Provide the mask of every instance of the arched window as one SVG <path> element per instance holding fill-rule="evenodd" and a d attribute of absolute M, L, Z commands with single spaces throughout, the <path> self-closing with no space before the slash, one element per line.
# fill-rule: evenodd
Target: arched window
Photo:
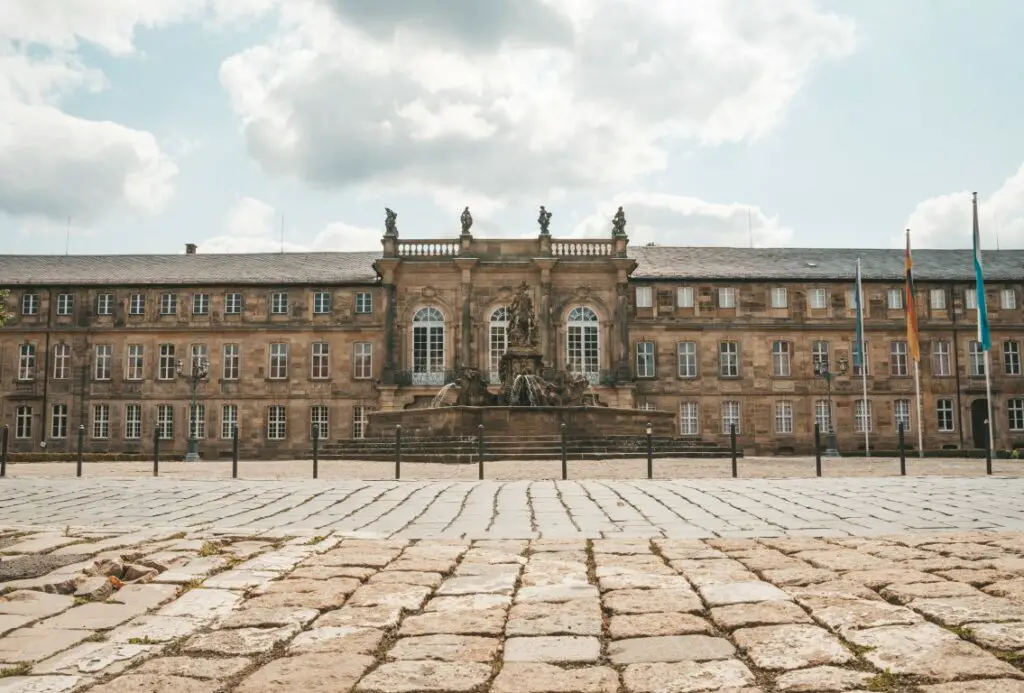
<path fill-rule="evenodd" d="M 424 307 L 415 313 L 413 320 L 413 367 L 412 380 L 414 385 L 443 385 L 445 360 L 444 315 L 435 307 Z"/>
<path fill-rule="evenodd" d="M 591 383 L 596 384 L 599 379 L 599 328 L 597 315 L 590 307 L 580 306 L 572 309 L 567 318 L 567 337 L 566 370 L 586 376 Z"/>
<path fill-rule="evenodd" d="M 507 348 L 507 333 L 509 321 L 508 309 L 502 306 L 492 312 L 489 322 L 489 378 L 491 383 L 500 383 L 499 371 L 501 359 Z"/>

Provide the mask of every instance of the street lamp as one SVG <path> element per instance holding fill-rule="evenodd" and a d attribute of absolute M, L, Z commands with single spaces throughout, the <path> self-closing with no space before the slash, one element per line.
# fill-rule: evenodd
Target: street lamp
<path fill-rule="evenodd" d="M 196 433 L 199 424 L 196 419 L 197 409 L 197 387 L 199 382 L 207 377 L 209 372 L 209 363 L 207 359 L 202 357 L 195 357 L 192 361 L 192 368 L 186 372 L 181 359 L 177 359 L 175 369 L 177 376 L 188 380 L 191 393 L 191 406 L 188 419 L 188 444 L 185 462 L 199 461 L 198 444 Z"/>
<path fill-rule="evenodd" d="M 839 453 L 837 449 L 836 436 L 834 426 L 834 416 L 832 398 L 831 383 L 833 374 L 830 370 L 830 364 L 828 358 L 824 358 L 814 361 L 814 371 L 816 376 L 824 377 L 827 387 L 828 424 L 827 439 L 827 448 L 825 455 L 829 457 L 840 457 Z M 839 374 L 842 375 L 846 373 L 847 367 L 845 359 L 840 359 L 839 366 Z"/>

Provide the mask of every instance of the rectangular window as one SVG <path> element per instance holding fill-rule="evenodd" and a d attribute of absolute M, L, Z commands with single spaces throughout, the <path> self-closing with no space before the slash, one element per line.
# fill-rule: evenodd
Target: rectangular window
<path fill-rule="evenodd" d="M 1020 343 L 1016 341 L 1011 340 L 1004 342 L 1003 351 L 1004 371 L 1006 375 L 1017 376 L 1021 375 Z"/>
<path fill-rule="evenodd" d="M 220 437 L 223 439 L 233 439 L 233 433 L 234 429 L 238 424 L 238 406 L 233 404 L 222 405 L 221 430 Z"/>
<path fill-rule="evenodd" d="M 50 437 L 56 439 L 62 439 L 67 437 L 68 433 L 68 404 L 53 404 L 51 411 L 51 426 Z"/>
<path fill-rule="evenodd" d="M 816 288 L 811 290 L 809 298 L 809 308 L 816 310 L 822 310 L 827 308 L 827 290 L 823 288 Z"/>
<path fill-rule="evenodd" d="M 332 312 L 332 297 L 330 293 L 325 291 L 319 291 L 314 293 L 313 300 L 313 310 L 314 314 L 328 314 Z"/>
<path fill-rule="evenodd" d="M 70 362 L 71 352 L 70 345 L 63 343 L 54 346 L 54 360 L 53 377 L 56 379 L 66 379 L 70 377 Z"/>
<path fill-rule="evenodd" d="M 985 363 L 984 354 L 981 343 L 977 341 L 970 341 L 968 353 L 969 357 L 969 374 L 973 377 L 985 377 Z"/>
<path fill-rule="evenodd" d="M 101 315 L 105 316 L 113 314 L 113 302 L 114 297 L 113 294 L 107 293 L 97 295 L 97 315 Z"/>
<path fill-rule="evenodd" d="M 284 405 L 273 405 L 268 408 L 267 429 L 267 436 L 269 440 L 282 440 L 286 438 L 287 430 L 286 409 Z"/>
<path fill-rule="evenodd" d="M 372 293 L 368 292 L 357 292 L 356 295 L 355 308 L 355 312 L 359 314 L 367 314 L 372 313 L 373 309 L 372 297 Z"/>
<path fill-rule="evenodd" d="M 933 289 L 929 291 L 930 301 L 930 306 L 932 310 L 946 310 L 946 295 L 945 290 L 940 288 L 941 289 Z"/>
<path fill-rule="evenodd" d="M 243 307 L 243 297 L 241 293 L 233 293 L 235 292 L 225 294 L 225 315 L 236 315 L 241 314 Z"/>
<path fill-rule="evenodd" d="M 972 310 L 977 310 L 977 293 L 976 289 L 966 289 L 964 297 L 965 309 Z"/>
<path fill-rule="evenodd" d="M 129 315 L 144 315 L 145 311 L 145 299 L 143 294 L 137 293 L 131 295 L 129 299 Z"/>
<path fill-rule="evenodd" d="M 311 345 L 311 377 L 314 379 L 327 379 L 330 375 L 330 355 L 329 344 L 325 342 L 316 342 Z"/>
<path fill-rule="evenodd" d="M 193 374 L 201 370 L 201 366 L 205 365 L 208 375 L 209 357 L 208 346 L 205 344 L 192 344 L 190 350 L 190 366 L 189 373 Z"/>
<path fill-rule="evenodd" d="M 636 376 L 640 378 L 651 378 L 655 377 L 655 346 L 654 342 L 646 341 L 636 343 Z"/>
<path fill-rule="evenodd" d="M 209 314 L 209 294 L 203 293 L 193 294 L 192 303 L 192 313 L 195 315 L 205 315 Z"/>
<path fill-rule="evenodd" d="M 1024 430 L 1024 399 L 1018 398 L 1013 398 L 1008 401 L 1008 411 L 1009 429 L 1012 431 L 1020 431 Z"/>
<path fill-rule="evenodd" d="M 775 404 L 775 427 L 776 433 L 783 434 L 793 434 L 793 411 L 792 402 L 788 401 L 777 401 Z"/>
<path fill-rule="evenodd" d="M 720 365 L 720 369 L 719 373 L 721 377 L 739 377 L 738 343 L 733 341 L 724 341 L 719 344 Z"/>
<path fill-rule="evenodd" d="M 369 407 L 359 405 L 353 406 L 353 417 L 352 434 L 353 438 L 364 438 L 368 422 L 368 415 Z"/>
<path fill-rule="evenodd" d="M 736 308 L 736 289 L 731 287 L 723 287 L 718 289 L 719 308 Z"/>
<path fill-rule="evenodd" d="M 1003 289 L 1001 292 L 1001 308 L 1004 310 L 1012 310 L 1016 309 L 1016 297 L 1014 289 Z"/>
<path fill-rule="evenodd" d="M 163 440 L 170 440 L 173 436 L 174 421 L 173 412 L 173 405 L 157 405 L 157 427 L 159 438 Z"/>
<path fill-rule="evenodd" d="M 225 344 L 222 351 L 223 355 L 222 377 L 226 380 L 237 380 L 240 376 L 240 346 L 237 344 Z"/>
<path fill-rule="evenodd" d="M 940 432 L 951 432 L 955 431 L 954 402 L 950 399 L 939 399 L 936 404 L 937 422 L 937 427 Z"/>
<path fill-rule="evenodd" d="M 28 439 L 32 437 L 33 415 L 33 410 L 31 406 L 21 405 L 16 408 L 15 427 L 15 437 L 19 439 Z"/>
<path fill-rule="evenodd" d="M 285 292 L 275 292 L 271 294 L 271 300 L 270 313 L 276 315 L 283 315 L 288 314 L 288 294 Z"/>
<path fill-rule="evenodd" d="M 772 345 L 772 353 L 773 375 L 776 377 L 789 377 L 791 374 L 791 346 L 790 342 L 784 341 L 774 341 Z"/>
<path fill-rule="evenodd" d="M 270 373 L 269 377 L 272 379 L 285 379 L 288 375 L 288 343 L 272 343 L 270 346 Z"/>
<path fill-rule="evenodd" d="M 158 379 L 163 380 L 173 380 L 176 376 L 175 346 L 172 344 L 161 344 L 159 348 Z"/>
<path fill-rule="evenodd" d="M 771 308 L 776 309 L 784 309 L 788 307 L 788 290 L 784 287 L 776 287 L 771 289 Z"/>
<path fill-rule="evenodd" d="M 355 351 L 354 356 L 354 368 L 353 377 L 357 379 L 367 379 L 372 377 L 372 343 L 364 342 L 354 344 Z"/>
<path fill-rule="evenodd" d="M 722 434 L 730 434 L 733 426 L 735 426 L 735 433 L 740 434 L 740 407 L 738 401 L 726 401 L 722 403 Z"/>
<path fill-rule="evenodd" d="M 694 378 L 698 376 L 697 346 L 696 342 L 689 341 L 677 343 L 678 377 L 683 378 Z"/>
<path fill-rule="evenodd" d="M 35 380 L 36 355 L 36 348 L 34 344 L 25 343 L 19 346 L 18 380 Z"/>
<path fill-rule="evenodd" d="M 22 315 L 34 315 L 38 314 L 40 301 L 38 293 L 25 293 L 22 297 L 21 308 Z"/>
<path fill-rule="evenodd" d="M 690 309 L 694 307 L 694 291 L 692 287 L 679 287 L 677 290 L 677 307 L 680 308 Z"/>
<path fill-rule="evenodd" d="M 330 438 L 329 419 L 329 408 L 325 405 L 313 405 L 310 409 L 310 438 L 314 438 L 313 429 L 317 428 L 317 436 L 321 439 Z"/>
<path fill-rule="evenodd" d="M 861 399 L 855 401 L 855 432 L 861 433 L 873 431 L 872 418 L 872 409 L 871 402 Z"/>
<path fill-rule="evenodd" d="M 820 399 L 815 401 L 815 421 L 818 426 L 821 433 L 828 433 L 832 431 L 832 413 L 829 401 L 826 399 Z"/>
<path fill-rule="evenodd" d="M 138 404 L 126 404 L 124 409 L 125 421 L 125 426 L 124 435 L 125 439 L 132 440 L 140 439 L 142 431 L 142 407 Z"/>
<path fill-rule="evenodd" d="M 135 344 L 129 344 L 127 347 L 127 355 L 125 376 L 126 380 L 142 380 L 144 371 L 144 349 L 143 345 Z"/>
<path fill-rule="evenodd" d="M 164 293 L 161 295 L 160 308 L 160 315 L 177 315 L 177 295 L 174 293 Z"/>
<path fill-rule="evenodd" d="M 74 298 L 73 294 L 63 293 L 58 295 L 57 306 L 57 315 L 66 316 L 71 315 L 73 311 Z"/>
<path fill-rule="evenodd" d="M 909 375 L 908 364 L 908 343 L 905 341 L 892 341 L 890 348 L 890 372 L 891 376 L 901 377 Z"/>
<path fill-rule="evenodd" d="M 887 305 L 889 310 L 903 310 L 903 290 L 891 288 L 887 290 Z"/>
<path fill-rule="evenodd" d="M 188 424 L 189 428 L 189 436 L 198 439 L 205 439 L 205 427 L 206 421 L 204 404 L 197 404 L 188 406 L 189 418 Z"/>
<path fill-rule="evenodd" d="M 934 340 L 932 343 L 932 372 L 933 376 L 949 376 L 951 373 L 950 348 L 950 342 L 943 340 Z"/>
<path fill-rule="evenodd" d="M 894 401 L 894 424 L 898 430 L 902 423 L 904 432 L 908 432 L 912 430 L 911 420 L 910 403 L 910 399 L 898 399 Z"/>
<path fill-rule="evenodd" d="M 97 439 L 105 439 L 109 438 L 110 430 L 109 426 L 110 422 L 110 408 L 108 404 L 98 404 L 93 406 L 92 433 L 92 438 Z"/>
<path fill-rule="evenodd" d="M 697 402 L 682 402 L 680 406 L 680 435 L 685 436 L 696 436 L 700 434 L 699 406 Z"/>
<path fill-rule="evenodd" d="M 649 286 L 644 286 L 640 287 L 636 287 L 636 304 L 637 308 L 652 308 L 653 304 L 653 289 Z"/>
<path fill-rule="evenodd" d="M 811 345 L 812 363 L 817 364 L 822 363 L 827 364 L 829 363 L 830 345 L 828 341 L 822 340 L 814 340 Z"/>
<path fill-rule="evenodd" d="M 113 349 L 112 345 L 95 345 L 94 379 L 99 380 L 107 380 L 111 379 L 113 355 Z"/>
<path fill-rule="evenodd" d="M 854 358 L 853 375 L 860 376 L 863 372 L 870 376 L 871 375 L 870 364 L 870 343 L 866 340 L 864 341 L 863 348 L 864 353 L 861 356 L 862 365 L 857 365 L 856 359 L 859 348 L 855 338 L 851 346 L 851 350 L 854 354 Z"/>

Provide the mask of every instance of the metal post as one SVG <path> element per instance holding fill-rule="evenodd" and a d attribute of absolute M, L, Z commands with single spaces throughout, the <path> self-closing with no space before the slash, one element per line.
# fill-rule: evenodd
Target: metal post
<path fill-rule="evenodd" d="M 649 421 L 646 426 L 646 440 L 647 462 L 647 479 L 653 479 L 653 459 L 652 436 L 652 426 Z"/>
<path fill-rule="evenodd" d="M 987 441 L 986 446 L 986 475 L 993 475 L 993 468 L 992 459 L 993 461 L 992 448 L 993 442 L 990 436 L 986 434 Z"/>
<path fill-rule="evenodd" d="M 77 465 L 76 476 L 81 478 L 82 474 L 83 459 L 84 433 L 85 429 L 83 425 L 80 424 L 78 428 L 77 443 Z"/>
<path fill-rule="evenodd" d="M 898 425 L 899 451 L 900 457 L 900 470 L 901 476 L 906 476 L 906 461 L 905 438 L 904 425 L 902 421 Z"/>
<path fill-rule="evenodd" d="M 154 470 L 156 470 L 158 466 L 159 462 L 160 448 L 160 428 L 158 424 L 154 430 Z"/>
<path fill-rule="evenodd" d="M 565 423 L 562 423 L 560 428 L 561 432 L 561 454 L 562 476 L 562 480 L 567 480 L 567 475 L 568 471 L 567 464 L 567 427 Z"/>
<path fill-rule="evenodd" d="M 238 430 L 237 424 L 233 424 L 232 429 L 232 478 L 237 480 L 238 470 L 238 449 L 239 445 Z"/>
<path fill-rule="evenodd" d="M 0 434 L 0 478 L 6 477 L 6 470 L 8 458 L 9 426 L 5 424 L 2 431 Z"/>
<path fill-rule="evenodd" d="M 401 473 L 401 463 L 402 429 L 401 425 L 396 425 L 395 438 L 395 478 L 396 480 L 400 479 Z"/>
<path fill-rule="evenodd" d="M 318 479 L 318 454 L 319 432 L 319 425 L 314 424 L 312 428 L 312 443 L 313 465 L 313 478 Z"/>
<path fill-rule="evenodd" d="M 737 462 L 737 450 L 736 427 L 734 423 L 730 425 L 730 439 L 732 463 L 732 477 L 736 479 L 738 475 Z"/>
<path fill-rule="evenodd" d="M 484 446 L 484 426 L 481 424 L 478 425 L 478 480 L 484 480 L 484 457 L 485 453 Z"/>
<path fill-rule="evenodd" d="M 816 462 L 816 477 L 822 477 L 822 458 L 821 449 L 820 428 L 820 424 L 816 421 L 814 428 L 814 439 Z"/>
<path fill-rule="evenodd" d="M 198 446 L 198 441 L 196 436 L 198 425 L 196 418 L 197 412 L 197 391 L 198 379 L 195 371 L 196 365 L 193 361 L 192 372 L 190 373 L 191 395 L 191 407 L 189 412 L 188 423 L 189 428 L 188 433 L 186 462 L 199 461 Z"/>

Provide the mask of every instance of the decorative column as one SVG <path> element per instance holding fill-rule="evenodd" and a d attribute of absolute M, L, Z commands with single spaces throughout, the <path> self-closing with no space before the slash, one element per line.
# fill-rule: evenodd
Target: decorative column
<path fill-rule="evenodd" d="M 460 292 L 461 296 L 461 314 L 459 334 L 460 338 L 456 361 L 460 369 L 477 366 L 478 359 L 471 358 L 472 323 L 472 269 L 478 262 L 477 258 L 459 257 L 453 260 L 454 265 L 461 270 Z"/>
<path fill-rule="evenodd" d="M 628 258 L 613 258 L 612 262 L 616 270 L 616 286 L 615 327 L 614 334 L 616 343 L 614 347 L 618 362 L 615 364 L 616 378 L 619 382 L 630 382 L 631 376 L 629 346 L 630 341 L 629 330 L 630 316 L 628 306 L 628 283 L 629 275 L 636 267 L 636 261 Z"/>
<path fill-rule="evenodd" d="M 534 258 L 534 264 L 540 271 L 541 289 L 540 293 L 539 308 L 537 312 L 539 350 L 548 366 L 554 367 L 556 363 L 554 358 L 552 332 L 553 325 L 551 311 L 551 272 L 559 260 L 552 257 Z"/>
<path fill-rule="evenodd" d="M 395 271 L 400 261 L 397 257 L 386 257 L 377 260 L 374 264 L 375 269 L 380 275 L 383 289 L 384 337 L 384 366 L 381 380 L 382 384 L 391 385 L 395 383 L 395 372 L 399 369 L 395 357 L 396 350 L 395 339 L 395 327 L 397 312 L 397 302 L 395 280 Z"/>

